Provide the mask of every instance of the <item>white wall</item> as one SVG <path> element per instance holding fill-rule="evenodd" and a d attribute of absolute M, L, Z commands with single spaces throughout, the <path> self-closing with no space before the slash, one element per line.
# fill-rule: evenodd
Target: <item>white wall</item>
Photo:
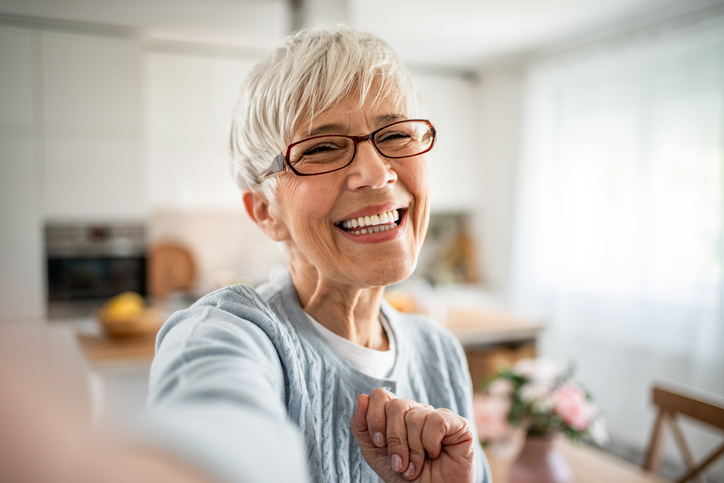
<path fill-rule="evenodd" d="M 476 106 L 477 111 L 476 140 L 475 146 L 480 165 L 476 181 L 479 187 L 475 204 L 475 224 L 478 235 L 478 251 L 481 258 L 481 272 L 486 288 L 496 293 L 504 300 L 508 297 L 510 288 L 511 250 L 513 238 L 513 227 L 520 139 L 523 120 L 522 114 L 525 85 L 525 72 L 523 66 L 505 66 L 483 70 L 479 86 L 479 102 Z"/>
<path fill-rule="evenodd" d="M 483 170 L 480 153 L 475 151 L 479 146 L 477 141 L 479 112 L 477 105 L 478 86 L 475 80 L 460 74 L 432 72 L 413 70 L 412 76 L 424 105 L 426 117 L 432 121 L 436 128 L 438 136 L 436 144 L 431 152 L 426 155 L 430 179 L 430 187 L 431 211 L 436 212 L 463 211 L 468 212 L 476 210 L 479 206 L 480 180 Z"/>

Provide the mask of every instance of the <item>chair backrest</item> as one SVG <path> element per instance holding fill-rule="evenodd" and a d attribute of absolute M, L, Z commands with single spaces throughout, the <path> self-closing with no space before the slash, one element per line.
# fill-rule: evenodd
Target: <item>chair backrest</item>
<path fill-rule="evenodd" d="M 695 462 L 677 422 L 680 415 L 697 420 L 719 430 L 724 431 L 724 403 L 715 400 L 715 396 L 703 396 L 699 394 L 694 395 L 695 390 L 685 390 L 665 388 L 657 385 L 652 388 L 652 402 L 658 409 L 658 413 L 649 444 L 646 458 L 645 467 L 654 472 L 658 472 L 660 464 L 664 433 L 666 426 L 670 427 L 679 448 L 684 458 L 688 471 L 676 482 L 683 483 L 690 480 L 704 483 L 703 472 L 711 463 L 724 454 L 724 443 L 717 447 L 699 462 Z"/>

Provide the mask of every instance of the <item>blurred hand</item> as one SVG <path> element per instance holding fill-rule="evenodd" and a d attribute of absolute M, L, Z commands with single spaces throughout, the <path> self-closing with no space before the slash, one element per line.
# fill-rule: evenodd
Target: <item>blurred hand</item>
<path fill-rule="evenodd" d="M 447 409 L 437 409 L 407 399 L 399 399 L 391 392 L 377 388 L 368 396 L 364 394 L 358 396 L 357 408 L 350 422 L 351 429 L 365 459 L 372 469 L 387 483 L 411 481 L 437 483 L 471 483 L 475 481 L 474 438 L 472 427 L 468 421 Z"/>
<path fill-rule="evenodd" d="M 126 442 L 92 432 L 87 420 L 78 410 L 80 402 L 70 394 L 60 394 L 50 397 L 50 381 L 41 373 L 30 370 L 43 357 L 19 343 L 14 347 L 0 336 L 0 482 L 9 483 L 42 482 L 65 483 L 116 483 L 134 481 L 161 483 L 214 483 L 210 478 L 184 462 L 143 445 L 135 447 Z"/>

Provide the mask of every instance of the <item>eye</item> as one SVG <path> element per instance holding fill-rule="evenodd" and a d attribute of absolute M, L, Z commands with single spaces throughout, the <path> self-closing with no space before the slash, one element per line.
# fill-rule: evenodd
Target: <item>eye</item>
<path fill-rule="evenodd" d="M 343 137 L 322 137 L 324 138 L 311 139 L 297 144 L 292 150 L 290 154 L 290 162 L 300 169 L 305 169 L 303 165 L 336 163 L 347 158 L 349 154 L 353 149 L 348 139 Z"/>
<path fill-rule="evenodd" d="M 411 134 L 407 132 L 401 131 L 387 131 L 389 132 L 384 132 L 379 135 L 376 142 L 381 142 L 398 141 L 407 139 L 411 138 Z"/>
<path fill-rule="evenodd" d="M 322 155 L 331 152 L 337 151 L 344 148 L 344 147 L 334 143 L 328 142 L 321 142 L 305 148 L 305 150 L 301 153 L 303 157 L 308 156 Z"/>

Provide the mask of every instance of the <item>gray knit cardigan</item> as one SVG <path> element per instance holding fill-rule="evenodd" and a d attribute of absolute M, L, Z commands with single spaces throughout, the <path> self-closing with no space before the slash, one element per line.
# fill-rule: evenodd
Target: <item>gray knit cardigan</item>
<path fill-rule="evenodd" d="M 256 290 L 242 285 L 226 287 L 202 298 L 189 308 L 175 313 L 160 330 L 156 344 L 156 354 L 151 370 L 148 403 L 157 441 L 170 451 L 187 459 L 222 481 L 273 482 L 278 481 L 344 483 L 377 483 L 378 477 L 364 460 L 349 427 L 357 396 L 379 387 L 386 388 L 398 396 L 441 408 L 447 408 L 473 422 L 471 384 L 464 353 L 458 341 L 440 325 L 421 316 L 401 314 L 383 302 L 382 311 L 389 321 L 397 342 L 396 361 L 390 379 L 376 379 L 358 371 L 326 342 L 305 316 L 288 273 Z M 476 445 L 477 482 L 490 483 L 491 477 L 482 449 Z"/>

